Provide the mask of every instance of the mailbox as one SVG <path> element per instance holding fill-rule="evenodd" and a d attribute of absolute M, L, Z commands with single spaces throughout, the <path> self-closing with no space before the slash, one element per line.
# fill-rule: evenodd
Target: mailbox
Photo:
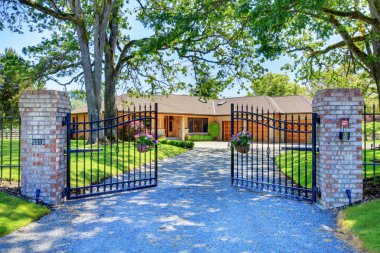
<path fill-rule="evenodd" d="M 342 118 L 341 120 L 340 118 L 339 124 L 340 130 L 339 135 L 339 139 L 342 141 L 348 141 L 350 138 L 350 132 L 346 130 L 349 128 L 349 118 Z"/>

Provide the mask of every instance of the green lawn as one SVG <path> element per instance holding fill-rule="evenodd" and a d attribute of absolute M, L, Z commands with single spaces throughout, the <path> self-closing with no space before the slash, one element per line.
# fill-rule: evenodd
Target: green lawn
<path fill-rule="evenodd" d="M 149 165 L 149 161 L 151 160 L 150 153 L 139 153 L 132 142 L 124 142 L 102 145 L 85 145 L 85 141 L 81 140 L 75 141 L 74 139 L 71 143 L 71 149 L 101 149 L 100 152 L 93 152 L 93 158 L 89 152 L 83 153 L 71 153 L 71 186 L 78 186 L 89 185 L 91 181 L 95 183 L 111 176 L 112 174 L 114 176 L 141 166 L 145 163 Z M 7 165 L 12 164 L 17 166 L 19 157 L 18 154 L 19 153 L 18 140 L 14 140 L 11 142 L 8 140 L 4 140 L 2 147 L 0 144 L 0 160 L 2 151 L 2 164 Z M 158 144 L 158 159 L 175 156 L 188 151 L 182 148 L 164 144 Z M 0 177 L 8 182 L 11 177 L 13 182 L 17 183 L 18 177 L 18 169 L 16 168 L 5 167 L 0 169 Z M 154 154 L 154 150 L 152 150 L 152 157 Z M 10 152 L 11 148 L 12 144 L 12 152 Z M 78 182 L 76 180 L 78 174 Z M 99 153 L 99 161 L 98 158 L 98 154 Z M 92 166 L 92 172 L 90 169 Z"/>
<path fill-rule="evenodd" d="M 312 155 L 311 151 L 306 152 L 301 150 L 299 157 L 298 155 L 298 151 L 293 151 L 293 179 L 295 183 L 303 187 L 306 186 L 311 189 L 312 185 Z M 276 164 L 280 167 L 283 174 L 291 178 L 292 172 L 292 156 L 291 151 L 287 151 L 286 156 L 284 152 L 282 152 L 281 157 L 276 157 Z M 376 177 L 380 176 L 380 165 L 373 166 L 368 164 L 367 168 L 366 179 L 372 179 L 376 174 Z M 372 163 L 373 159 L 373 150 L 367 150 L 366 157 L 364 156 L 365 152 L 363 150 L 363 162 Z M 375 158 L 380 160 L 380 150 L 375 150 Z M 298 165 L 300 168 L 300 179 L 298 173 Z M 365 171 L 363 167 L 363 178 L 365 175 Z M 307 169 L 305 171 L 305 165 Z M 307 179 L 307 185 L 305 184 Z"/>
<path fill-rule="evenodd" d="M 32 222 L 49 213 L 50 209 L 46 207 L 38 205 L 4 193 L 0 191 L 0 237 L 4 236 L 20 228 L 27 225 Z"/>
<path fill-rule="evenodd" d="M 380 200 L 375 200 L 355 206 L 349 207 L 343 211 L 343 215 L 339 221 L 339 225 L 344 232 L 348 232 L 359 239 L 362 244 L 363 248 L 370 252 L 380 252 Z"/>
<path fill-rule="evenodd" d="M 12 142 L 8 139 L 4 139 L 2 144 L 0 140 L 0 164 L 7 165 L 18 165 L 19 163 L 19 140 L 12 140 Z M 13 181 L 18 181 L 18 168 L 14 167 L 13 168 L 7 167 L 3 167 L 5 168 L 0 168 L 0 177 L 4 180 L 8 180 L 8 182 L 11 177 Z"/>
<path fill-rule="evenodd" d="M 93 152 L 93 156 L 91 159 L 91 155 L 89 152 L 74 153 L 71 154 L 71 169 L 70 167 L 71 175 L 71 186 L 79 186 L 90 185 L 91 182 L 96 183 L 102 182 L 103 179 L 122 174 L 144 165 L 147 164 L 147 170 L 149 174 L 150 163 L 153 171 L 154 163 L 150 155 L 154 156 L 154 148 L 151 152 L 143 153 L 138 152 L 132 143 L 124 142 L 124 147 L 122 142 L 120 143 L 111 145 L 107 144 L 106 146 L 102 145 L 99 146 L 99 152 Z M 179 147 L 163 144 L 158 144 L 158 159 L 161 159 L 178 155 L 188 151 L 187 150 Z M 98 145 L 86 145 L 85 147 L 82 140 L 82 144 L 74 145 L 73 140 L 71 149 L 76 149 L 77 147 L 80 149 L 86 148 L 87 149 L 98 149 Z M 118 148 L 119 152 L 115 152 Z"/>

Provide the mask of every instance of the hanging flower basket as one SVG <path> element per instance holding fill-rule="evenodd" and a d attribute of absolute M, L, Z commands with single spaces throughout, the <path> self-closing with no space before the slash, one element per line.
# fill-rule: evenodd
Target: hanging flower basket
<path fill-rule="evenodd" d="M 157 140 L 154 139 L 153 135 L 152 135 L 148 133 L 137 133 L 139 134 L 135 135 L 136 145 L 138 152 L 145 153 L 150 150 L 150 149 L 153 145 L 157 144 Z"/>
<path fill-rule="evenodd" d="M 230 141 L 228 145 L 231 147 L 233 146 L 236 150 L 237 152 L 242 153 L 248 153 L 250 149 L 250 143 L 254 142 L 253 141 L 253 135 L 247 131 L 245 130 L 242 131 L 232 136 Z"/>
<path fill-rule="evenodd" d="M 137 148 L 138 152 L 145 153 L 149 151 L 152 146 L 152 145 L 137 144 Z"/>
<path fill-rule="evenodd" d="M 250 149 L 250 145 L 236 145 L 234 146 L 238 153 L 248 153 Z"/>

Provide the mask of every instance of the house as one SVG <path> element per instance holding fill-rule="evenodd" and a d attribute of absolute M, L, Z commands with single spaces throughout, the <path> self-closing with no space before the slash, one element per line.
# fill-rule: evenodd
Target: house
<path fill-rule="evenodd" d="M 277 118 L 284 120 L 291 120 L 292 114 L 294 122 L 298 120 L 302 121 L 309 120 L 307 114 L 312 112 L 311 100 L 301 95 L 279 97 L 257 96 L 237 97 L 233 98 L 213 99 L 206 101 L 196 97 L 185 95 L 163 95 L 150 98 L 132 98 L 125 94 L 116 98 L 116 104 L 119 116 L 123 110 L 127 111 L 131 107 L 136 107 L 158 103 L 158 135 L 163 136 L 184 139 L 189 135 L 198 134 L 208 134 L 208 125 L 212 122 L 217 122 L 220 128 L 220 134 L 218 140 L 230 140 L 231 116 L 231 104 L 248 106 L 255 111 L 257 107 L 260 112 L 269 113 Z M 271 134 L 272 130 L 260 125 L 255 126 L 251 125 L 249 130 L 257 133 L 256 138 L 259 140 L 267 140 Z M 72 111 L 72 120 L 81 119 L 88 120 L 87 111 L 87 106 Z M 238 126 L 234 128 L 237 131 Z"/>

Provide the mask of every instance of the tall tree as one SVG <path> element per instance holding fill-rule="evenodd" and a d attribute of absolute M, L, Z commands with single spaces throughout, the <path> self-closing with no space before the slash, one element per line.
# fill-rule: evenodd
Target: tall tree
<path fill-rule="evenodd" d="M 1 113 L 9 114 L 12 109 L 15 116 L 18 114 L 18 104 L 19 96 L 22 91 L 26 89 L 41 88 L 43 85 L 35 81 L 35 72 L 30 63 L 18 55 L 13 48 L 6 48 L 4 53 L 0 54 L 0 98 L 1 102 L 0 109 Z"/>
<path fill-rule="evenodd" d="M 224 0 L 219 2 L 214 0 L 194 1 L 190 0 L 172 1 L 159 0 L 151 1 L 136 0 L 130 3 L 120 0 L 5 0 L 0 19 L 15 31 L 21 31 L 20 21 L 28 21 L 31 29 L 47 29 L 51 31 L 51 37 L 44 40 L 39 46 L 27 48 L 30 53 L 41 58 L 41 68 L 46 67 L 45 75 L 68 75 L 73 77 L 72 81 L 84 81 L 89 114 L 93 117 L 101 117 L 101 90 L 104 83 L 105 118 L 113 118 L 116 112 L 115 97 L 117 84 L 127 84 L 124 88 L 127 92 L 147 92 L 152 94 L 172 92 L 177 89 L 186 87 L 188 76 L 199 78 L 208 74 L 219 81 L 215 84 L 225 87 L 232 84 L 236 80 L 240 82 L 250 78 L 253 72 L 259 72 L 263 69 L 253 61 L 257 56 L 253 50 L 255 42 L 244 29 L 245 23 L 236 22 L 232 14 L 236 7 L 234 3 Z M 145 37 L 133 39 L 130 36 L 142 27 L 135 24 L 139 22 L 152 32 Z M 92 142 L 96 142 L 97 137 L 93 136 Z"/>
<path fill-rule="evenodd" d="M 73 110 L 81 107 L 86 106 L 86 95 L 84 91 L 82 90 L 71 90 L 70 92 L 69 90 L 69 95 L 71 103 L 71 107 Z"/>
<path fill-rule="evenodd" d="M 269 72 L 264 75 L 264 76 L 257 78 L 252 81 L 251 89 L 248 93 L 249 95 L 253 95 L 257 96 L 261 95 L 272 96 L 276 96 L 299 95 L 306 95 L 307 91 L 306 87 L 303 87 L 295 83 L 292 83 L 287 75 L 282 74 L 278 74 Z"/>
<path fill-rule="evenodd" d="M 250 34 L 258 40 L 258 51 L 268 59 L 273 59 L 283 55 L 289 55 L 295 59 L 294 69 L 298 70 L 299 76 L 306 79 L 317 76 L 327 70 L 334 70 L 338 66 L 344 67 L 346 72 L 353 73 L 362 70 L 366 71 L 375 82 L 378 95 L 380 93 L 380 0 L 275 0 L 271 1 L 263 0 L 243 0 L 237 11 L 240 18 L 250 24 Z"/>
<path fill-rule="evenodd" d="M 376 86 L 373 80 L 366 71 L 362 71 L 355 74 L 351 73 L 347 74 L 343 68 L 337 68 L 339 69 L 329 70 L 325 71 L 315 78 L 312 78 L 308 80 L 309 83 L 310 93 L 313 94 L 317 91 L 322 89 L 337 88 L 356 88 L 360 89 L 363 95 L 365 101 L 368 105 L 372 104 L 377 103 L 377 95 Z"/>

